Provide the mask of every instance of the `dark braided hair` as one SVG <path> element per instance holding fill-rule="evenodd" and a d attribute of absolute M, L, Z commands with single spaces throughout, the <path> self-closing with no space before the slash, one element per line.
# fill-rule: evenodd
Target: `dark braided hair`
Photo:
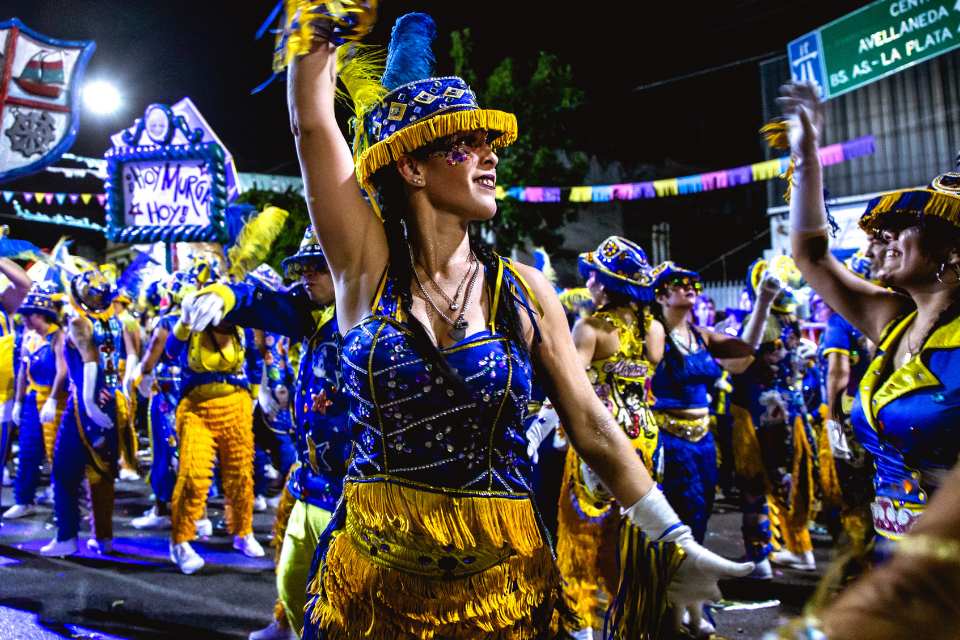
<path fill-rule="evenodd" d="M 644 342 L 644 351 L 646 351 L 646 343 L 645 345 L 646 331 L 645 313 L 649 308 L 648 303 L 642 303 L 627 294 L 603 287 L 608 301 L 595 313 L 605 313 L 612 312 L 619 308 L 628 308 L 632 310 L 636 317 L 636 323 L 639 334 L 640 340 Z"/>
<path fill-rule="evenodd" d="M 379 171 L 374 177 L 374 183 L 377 187 L 383 223 L 388 245 L 388 275 L 396 284 L 401 308 L 406 317 L 406 324 L 413 335 L 413 341 L 424 360 L 435 366 L 438 372 L 455 383 L 463 382 L 457 372 L 453 370 L 427 332 L 424 326 L 412 313 L 413 296 L 411 286 L 415 276 L 409 255 L 408 242 L 416 257 L 420 250 L 415 233 L 410 232 L 415 225 L 404 188 L 404 182 L 396 166 L 391 164 Z M 527 354 L 528 349 L 516 302 L 507 286 L 503 286 L 500 291 L 496 321 L 499 326 L 505 327 L 507 338 L 520 353 Z M 474 233 L 469 233 L 470 245 L 480 264 L 495 272 L 499 261 L 491 247 Z M 437 145 L 432 145 L 414 151 L 410 155 L 422 162 Z"/>

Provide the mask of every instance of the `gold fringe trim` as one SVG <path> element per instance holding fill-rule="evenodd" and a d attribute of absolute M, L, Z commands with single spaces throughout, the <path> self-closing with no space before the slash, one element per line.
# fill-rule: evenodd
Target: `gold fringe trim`
<path fill-rule="evenodd" d="M 409 482 L 400 483 L 385 478 L 379 481 L 349 482 L 345 484 L 343 498 L 361 525 L 377 530 L 395 529 L 401 532 L 425 536 L 429 541 L 442 545 L 452 545 L 459 549 L 482 546 L 489 546 L 499 549 L 507 545 L 521 556 L 529 556 L 544 546 L 530 499 L 526 496 L 514 498 L 500 497 L 495 493 L 441 491 Z"/>
<path fill-rule="evenodd" d="M 764 134 L 765 141 L 769 147 L 782 150 L 786 150 L 790 149 L 790 144 L 788 134 L 789 129 L 787 121 L 778 121 L 769 123 L 763 126 L 760 131 Z M 793 175 L 795 167 L 795 161 L 791 155 L 791 160 L 787 170 L 779 176 L 788 181 L 788 186 L 784 196 L 785 201 L 789 203 L 793 186 Z"/>
<path fill-rule="evenodd" d="M 330 640 L 404 640 L 440 638 L 456 638 L 460 640 L 528 640 L 540 636 L 546 623 L 556 630 L 559 620 L 556 612 L 547 620 L 536 619 L 550 611 L 559 596 L 559 576 L 548 548 L 544 545 L 531 557 L 513 556 L 508 560 L 479 574 L 459 579 L 439 580 L 415 576 L 370 563 L 358 552 L 349 536 L 341 532 L 332 539 L 322 570 L 322 595 L 314 599 L 308 611 L 314 624 L 318 623 Z M 316 594 L 318 585 L 315 578 L 309 590 Z"/>
<path fill-rule="evenodd" d="M 608 508 L 606 516 L 598 524 L 582 519 L 573 504 L 569 489 L 571 484 L 578 485 L 579 457 L 571 447 L 567 454 L 559 502 L 557 541 L 557 561 L 560 573 L 566 583 L 565 591 L 574 611 L 582 620 L 582 628 L 597 626 L 601 621 L 598 595 L 602 593 L 608 599 L 615 595 L 619 581 L 616 553 L 617 543 L 617 527 L 622 517 L 617 508 Z M 588 506 L 581 501 L 581 510 Z"/>
<path fill-rule="evenodd" d="M 950 194 L 928 189 L 907 189 L 888 193 L 871 202 L 872 206 L 868 205 L 868 211 L 860 218 L 859 227 L 866 232 L 871 233 L 879 223 L 880 216 L 892 213 L 923 215 L 931 215 L 960 226 L 960 197 Z M 930 194 L 928 199 L 921 194 Z"/>
<path fill-rule="evenodd" d="M 497 149 L 507 146 L 516 140 L 518 128 L 515 115 L 495 110 L 475 109 L 440 114 L 417 122 L 402 128 L 384 140 L 379 141 L 355 157 L 357 178 L 362 187 L 367 187 L 373 174 L 381 168 L 398 160 L 402 156 L 438 139 L 461 132 L 479 129 L 502 132 L 501 136 L 494 140 L 490 147 Z"/>

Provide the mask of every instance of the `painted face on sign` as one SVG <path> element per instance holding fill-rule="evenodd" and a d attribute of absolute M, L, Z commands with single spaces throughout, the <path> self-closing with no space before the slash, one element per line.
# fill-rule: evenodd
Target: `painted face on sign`
<path fill-rule="evenodd" d="M 146 117 L 146 128 L 148 135 L 154 142 L 161 143 L 165 141 L 168 131 L 169 125 L 169 121 L 166 115 L 161 109 L 155 108 L 150 111 Z"/>

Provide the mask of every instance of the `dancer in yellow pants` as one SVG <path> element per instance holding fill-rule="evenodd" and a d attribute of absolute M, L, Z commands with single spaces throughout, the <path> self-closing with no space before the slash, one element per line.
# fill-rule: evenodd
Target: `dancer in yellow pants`
<path fill-rule="evenodd" d="M 202 567 L 204 562 L 188 543 L 196 534 L 195 520 L 202 518 L 215 460 L 219 458 L 227 504 L 227 520 L 234 535 L 234 547 L 250 557 L 261 557 L 265 553 L 252 534 L 253 489 L 251 472 L 253 456 L 252 407 L 244 361 L 245 346 L 242 332 L 234 326 L 222 323 L 201 333 L 190 331 L 191 314 L 185 310 L 168 339 L 166 349 L 169 357 L 181 365 L 181 400 L 177 410 L 177 424 L 180 453 L 179 473 L 172 500 L 171 558 L 188 575 Z"/>

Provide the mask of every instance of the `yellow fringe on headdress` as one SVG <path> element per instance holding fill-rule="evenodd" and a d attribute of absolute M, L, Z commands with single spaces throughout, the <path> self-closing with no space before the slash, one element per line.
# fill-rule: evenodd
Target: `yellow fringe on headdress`
<path fill-rule="evenodd" d="M 235 243 L 228 251 L 228 259 L 230 264 L 229 273 L 238 281 L 242 281 L 248 272 L 259 266 L 266 257 L 272 244 L 279 234 L 288 215 L 287 211 L 272 206 L 267 208 L 246 223 L 240 232 Z"/>
<path fill-rule="evenodd" d="M 960 227 L 960 197 L 947 193 L 930 189 L 908 189 L 889 193 L 872 200 L 868 204 L 867 210 L 860 220 L 859 225 L 863 230 L 869 233 L 875 230 L 881 216 L 888 214 L 908 214 L 938 217 Z"/>
<path fill-rule="evenodd" d="M 761 133 L 763 133 L 767 144 L 769 147 L 781 150 L 786 150 L 790 149 L 790 144 L 788 135 L 789 127 L 787 121 L 778 121 L 769 123 L 761 128 Z M 790 163 L 786 171 L 779 176 L 788 181 L 788 188 L 784 195 L 784 199 L 789 203 L 793 184 L 793 175 L 795 166 L 794 159 L 791 157 Z"/>
<path fill-rule="evenodd" d="M 361 186 L 366 187 L 374 173 L 379 169 L 397 160 L 402 156 L 426 145 L 431 142 L 457 133 L 481 129 L 503 133 L 490 144 L 492 148 L 497 149 L 507 146 L 516 140 L 518 128 L 515 115 L 496 110 L 476 109 L 440 114 L 404 127 L 385 139 L 374 144 L 370 148 L 355 154 L 356 174 Z"/>
<path fill-rule="evenodd" d="M 341 36 L 348 40 L 359 40 L 371 30 L 376 21 L 378 0 L 328 0 L 324 1 L 312 0 L 285 0 L 283 23 L 277 33 L 277 45 L 274 55 L 273 68 L 276 73 L 283 71 L 296 57 L 309 53 L 314 43 L 314 38 L 325 37 L 318 31 L 316 21 L 320 22 L 327 21 L 350 30 Z M 353 20 L 357 20 L 356 26 L 349 24 Z"/>
<path fill-rule="evenodd" d="M 492 492 L 441 491 L 422 485 L 385 478 L 346 482 L 343 497 L 347 511 L 347 528 L 334 532 L 323 565 L 308 588 L 313 597 L 308 608 L 313 624 L 319 623 L 329 639 L 386 640 L 442 637 L 472 640 L 524 640 L 541 635 L 545 623 L 556 629 L 559 615 L 551 612 L 560 594 L 560 579 L 548 546 L 542 541 L 530 497 Z M 442 564 L 425 549 L 438 549 L 440 555 L 456 555 L 463 550 L 506 554 L 506 559 L 464 575 L 428 575 Z M 397 558 L 409 553 L 428 556 L 415 564 L 426 567 L 417 573 L 392 567 L 382 556 Z"/>

